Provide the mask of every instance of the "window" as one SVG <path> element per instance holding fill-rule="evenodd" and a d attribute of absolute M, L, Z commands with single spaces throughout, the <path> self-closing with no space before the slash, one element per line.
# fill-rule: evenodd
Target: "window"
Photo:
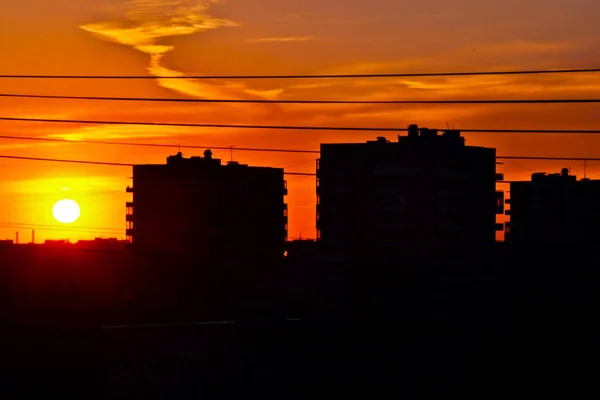
<path fill-rule="evenodd" d="M 505 210 L 504 209 L 504 192 L 502 191 L 497 191 L 496 194 L 496 214 L 503 214 Z"/>
<path fill-rule="evenodd" d="M 373 204 L 375 207 L 390 208 L 397 208 L 401 209 L 405 208 L 406 204 L 406 199 L 404 194 L 391 192 L 380 192 L 374 194 L 373 199 Z"/>

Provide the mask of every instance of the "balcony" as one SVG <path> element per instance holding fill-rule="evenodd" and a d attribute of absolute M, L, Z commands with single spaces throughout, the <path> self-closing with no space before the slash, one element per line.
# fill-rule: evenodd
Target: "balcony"
<path fill-rule="evenodd" d="M 134 207 L 134 202 L 126 202 L 126 206 L 127 208 L 132 207 Z"/>
<path fill-rule="evenodd" d="M 134 215 L 130 214 L 127 214 L 126 217 L 126 221 L 134 221 Z"/>
<path fill-rule="evenodd" d="M 133 229 L 126 229 L 126 235 L 129 236 L 134 236 L 134 234 L 135 230 Z"/>
<path fill-rule="evenodd" d="M 500 173 L 496 173 L 496 181 L 503 181 L 504 179 L 504 174 Z"/>
<path fill-rule="evenodd" d="M 126 187 L 126 192 L 128 193 L 132 193 L 134 192 L 134 188 L 129 186 Z"/>

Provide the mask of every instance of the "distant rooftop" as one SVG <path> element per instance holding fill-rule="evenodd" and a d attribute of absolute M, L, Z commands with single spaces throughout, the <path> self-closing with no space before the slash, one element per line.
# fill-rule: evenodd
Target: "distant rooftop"
<path fill-rule="evenodd" d="M 591 180 L 588 178 L 583 178 L 578 181 L 576 175 L 570 175 L 570 168 L 563 168 L 560 173 L 553 173 L 539 172 L 531 174 L 531 181 L 520 181 L 523 182 L 546 183 L 547 184 L 559 184 L 575 182 L 600 182 L 596 180 Z"/>
<path fill-rule="evenodd" d="M 415 124 L 408 125 L 407 135 L 397 135 L 397 142 L 392 142 L 385 137 L 381 136 L 376 138 L 376 140 L 367 141 L 366 144 L 370 145 L 385 144 L 420 145 L 419 146 L 423 145 L 427 146 L 431 145 L 454 146 L 464 146 L 465 142 L 465 138 L 461 136 L 461 132 L 459 130 L 451 129 L 439 131 L 435 129 L 430 129 L 425 127 L 421 128 Z M 337 143 L 335 144 L 323 144 L 324 146 L 337 145 L 359 146 L 365 143 Z"/>
<path fill-rule="evenodd" d="M 197 156 L 192 156 L 189 158 L 185 158 L 181 152 L 179 152 L 175 155 L 167 156 L 167 165 L 196 166 L 219 166 L 235 168 L 236 167 L 242 167 L 249 168 L 249 164 L 242 164 L 236 161 L 229 161 L 224 165 L 221 164 L 221 159 L 213 158 L 211 149 L 206 149 L 203 154 L 203 157 Z M 252 168 L 266 168 L 273 169 L 270 167 L 253 167 Z"/>

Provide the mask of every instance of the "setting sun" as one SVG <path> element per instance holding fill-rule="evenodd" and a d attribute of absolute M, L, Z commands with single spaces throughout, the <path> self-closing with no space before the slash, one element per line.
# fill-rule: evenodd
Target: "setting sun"
<path fill-rule="evenodd" d="M 74 201 L 69 199 L 64 199 L 57 202 L 54 206 L 52 211 L 55 219 L 59 222 L 67 224 L 75 222 L 79 218 L 80 214 L 80 208 L 78 204 Z"/>

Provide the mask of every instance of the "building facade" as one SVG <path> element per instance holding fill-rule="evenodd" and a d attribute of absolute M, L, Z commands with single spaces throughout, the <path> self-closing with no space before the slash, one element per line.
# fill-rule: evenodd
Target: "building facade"
<path fill-rule="evenodd" d="M 547 174 L 542 172 L 532 174 L 531 181 L 511 182 L 510 187 L 510 197 L 507 201 L 511 208 L 505 212 L 510 216 L 510 221 L 506 226 L 506 241 L 514 243 L 532 243 L 536 242 L 555 243 L 597 243 L 600 238 L 600 232 L 598 228 L 600 221 L 600 180 L 582 179 L 578 181 L 576 175 L 570 175 L 568 168 L 563 168 L 561 173 Z"/>
<path fill-rule="evenodd" d="M 202 157 L 183 158 L 181 153 L 168 157 L 166 165 L 137 165 L 133 167 L 133 186 L 126 189 L 133 194 L 133 201 L 127 203 L 127 241 L 131 248 L 144 251 L 158 251 L 193 257 L 200 262 L 212 263 L 265 262 L 282 258 L 287 234 L 287 206 L 284 201 L 287 190 L 282 168 L 253 167 L 232 162 L 222 165 L 221 160 L 212 158 L 212 153 L 208 149 Z"/>
<path fill-rule="evenodd" d="M 497 229 L 496 216 L 503 211 L 502 194 L 496 192 L 496 180 L 502 178 L 496 174 L 495 149 L 467 146 L 458 131 L 450 130 L 440 134 L 436 131 L 411 125 L 407 136 L 399 136 L 395 143 L 381 137 L 365 143 L 335 144 L 321 144 L 321 158 L 317 162 L 317 235 L 324 248 L 341 256 L 343 260 L 368 259 L 394 259 L 400 254 L 431 254 L 432 250 L 452 249 L 457 251 L 484 246 L 493 246 Z"/>

